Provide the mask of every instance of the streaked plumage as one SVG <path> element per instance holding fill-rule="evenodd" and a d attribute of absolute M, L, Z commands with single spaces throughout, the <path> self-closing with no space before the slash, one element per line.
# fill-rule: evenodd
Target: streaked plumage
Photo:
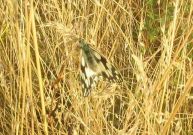
<path fill-rule="evenodd" d="M 120 74 L 112 64 L 103 56 L 93 49 L 91 48 L 89 44 L 85 43 L 83 39 L 80 40 L 80 45 L 82 50 L 81 67 L 81 80 L 83 92 L 84 97 L 89 95 L 91 90 L 96 86 L 98 81 L 101 80 L 107 80 L 111 82 L 121 82 L 122 80 L 122 78 Z"/>

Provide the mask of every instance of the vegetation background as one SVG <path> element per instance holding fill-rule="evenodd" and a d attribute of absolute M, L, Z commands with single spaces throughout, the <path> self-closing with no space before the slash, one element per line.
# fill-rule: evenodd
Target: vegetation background
<path fill-rule="evenodd" d="M 10 0 L 1 0 L 0 9 L 0 125 L 0 135 L 14 134 L 19 135 L 53 134 L 70 135 L 124 135 L 128 134 L 151 135 L 158 135 L 162 134 L 173 135 L 186 135 L 193 134 L 193 61 L 193 0 L 187 0 L 84 0 L 20 0 L 16 1 Z M 78 38 L 83 38 L 112 62 L 122 74 L 124 81 L 120 84 L 113 84 L 106 82 L 100 82 L 96 90 L 92 91 L 91 95 L 87 97 L 83 97 L 79 79 L 80 51 L 78 44 Z"/>

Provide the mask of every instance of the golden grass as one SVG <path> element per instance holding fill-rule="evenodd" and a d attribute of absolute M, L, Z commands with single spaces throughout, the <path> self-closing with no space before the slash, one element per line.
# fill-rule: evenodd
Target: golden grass
<path fill-rule="evenodd" d="M 189 0 L 161 1 L 130 1 L 100 0 L 83 1 L 71 0 L 59 1 L 55 0 L 47 1 L 16 1 L 7 0 L 1 2 L 0 7 L 0 75 L 0 134 L 4 135 L 11 134 L 21 135 L 26 134 L 34 135 L 39 134 L 98 135 L 116 135 L 137 134 L 158 135 L 162 134 L 175 135 L 177 134 L 182 135 L 193 134 L 193 98 L 192 94 L 193 78 L 193 21 L 193 1 Z M 100 82 L 96 90 L 92 90 L 90 97 L 83 97 L 79 77 L 80 53 L 77 42 L 79 38 L 84 38 L 108 58 L 120 71 L 125 81 L 120 84 L 112 84 L 105 82 Z"/>

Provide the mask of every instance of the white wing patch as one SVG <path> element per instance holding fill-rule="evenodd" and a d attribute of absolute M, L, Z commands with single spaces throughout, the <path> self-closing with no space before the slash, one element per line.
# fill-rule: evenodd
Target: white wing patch
<path fill-rule="evenodd" d="M 90 68 L 86 67 L 85 69 L 86 77 L 88 78 L 93 76 L 97 74 L 92 70 Z"/>
<path fill-rule="evenodd" d="M 81 62 L 82 66 L 85 67 L 85 62 L 84 57 L 82 57 Z"/>

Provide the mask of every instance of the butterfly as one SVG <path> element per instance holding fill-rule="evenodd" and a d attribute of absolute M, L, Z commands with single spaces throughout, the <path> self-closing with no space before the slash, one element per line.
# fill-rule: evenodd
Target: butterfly
<path fill-rule="evenodd" d="M 95 50 L 87 43 L 82 39 L 78 42 L 80 42 L 80 46 L 82 51 L 81 64 L 81 81 L 83 93 L 84 96 L 88 96 L 93 88 L 96 87 L 97 84 L 99 80 L 107 80 L 111 82 L 120 82 L 122 81 L 122 77 L 121 75 L 111 63 L 102 55 Z"/>

